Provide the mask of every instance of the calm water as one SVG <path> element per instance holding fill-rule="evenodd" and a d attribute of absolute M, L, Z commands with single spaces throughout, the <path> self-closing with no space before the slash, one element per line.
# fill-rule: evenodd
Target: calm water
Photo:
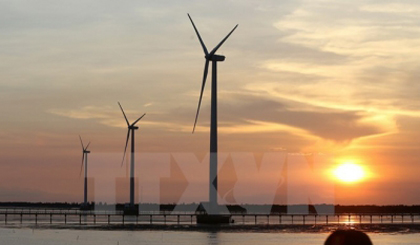
<path fill-rule="evenodd" d="M 328 235 L 328 233 L 273 233 L 239 232 L 194 232 L 172 231 L 109 231 L 87 230 L 73 230 L 39 229 L 19 228 L 15 229 L 9 228 L 0 228 L 0 245 L 67 245 L 71 244 L 90 245 L 122 245 L 145 244 L 228 244 L 306 244 L 322 244 Z M 420 233 L 403 234 L 399 233 L 368 233 L 374 244 L 419 244 L 420 238 Z"/>

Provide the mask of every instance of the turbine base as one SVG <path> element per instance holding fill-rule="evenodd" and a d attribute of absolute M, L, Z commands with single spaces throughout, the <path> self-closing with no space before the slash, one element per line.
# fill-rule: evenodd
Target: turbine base
<path fill-rule="evenodd" d="M 224 214 L 217 215 L 199 214 L 195 217 L 197 217 L 197 224 L 204 224 L 213 225 L 228 224 L 233 223 L 233 218 L 232 220 L 231 215 L 222 215 Z"/>
<path fill-rule="evenodd" d="M 134 206 L 127 204 L 129 205 L 125 205 L 123 210 L 123 214 L 126 215 L 137 215 L 139 214 L 139 210 L 138 205 L 134 205 Z"/>

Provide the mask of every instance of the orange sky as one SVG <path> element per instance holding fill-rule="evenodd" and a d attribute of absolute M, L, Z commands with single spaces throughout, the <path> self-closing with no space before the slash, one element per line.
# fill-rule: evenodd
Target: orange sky
<path fill-rule="evenodd" d="M 193 153 L 202 161 L 209 147 L 210 81 L 207 86 L 196 133 L 191 133 L 200 88 L 204 62 L 202 51 L 186 14 L 191 13 L 207 46 L 212 47 L 237 23 L 238 28 L 220 50 L 227 60 L 219 65 L 219 150 L 228 154 L 241 152 L 257 156 L 255 162 L 245 166 L 237 165 L 230 158 L 219 166 L 221 173 L 221 198 L 225 201 L 257 201 L 273 199 L 275 203 L 288 203 L 288 181 L 278 183 L 281 178 L 297 178 L 303 186 L 314 185 L 310 178 L 281 161 L 268 172 L 259 172 L 264 153 L 320 153 L 334 157 L 334 165 L 347 160 L 356 160 L 370 173 L 367 178 L 355 184 L 344 184 L 329 178 L 336 204 L 419 204 L 420 142 L 419 64 L 418 49 L 420 42 L 420 4 L 411 0 L 392 2 L 382 0 L 372 1 L 293 0 L 281 1 L 220 1 L 210 4 L 195 1 L 171 3 L 134 1 L 129 0 L 118 3 L 93 0 L 67 3 L 4 1 L 0 4 L 0 129 L 0 201 L 82 201 L 83 182 L 79 175 L 81 155 L 78 134 L 91 143 L 92 172 L 100 176 L 109 176 L 109 183 L 95 182 L 95 198 L 99 198 L 100 189 L 112 188 L 106 200 L 115 200 L 115 178 L 123 178 L 125 171 L 120 165 L 126 132 L 125 123 L 117 104 L 121 102 L 130 121 L 147 112 L 137 133 L 137 152 L 166 154 L 179 153 Z M 196 179 L 189 179 L 185 169 L 173 159 L 161 170 L 155 169 L 146 162 L 138 162 L 138 173 L 161 175 L 159 193 L 144 179 L 142 197 L 170 202 L 177 202 L 186 187 L 185 181 L 198 188 L 185 197 L 187 201 L 200 201 L 207 196 L 207 168 L 204 162 Z M 329 192 L 329 188 L 320 186 L 319 193 Z M 242 176 L 240 170 L 249 173 L 249 180 Z M 97 160 L 110 155 L 105 164 Z"/>

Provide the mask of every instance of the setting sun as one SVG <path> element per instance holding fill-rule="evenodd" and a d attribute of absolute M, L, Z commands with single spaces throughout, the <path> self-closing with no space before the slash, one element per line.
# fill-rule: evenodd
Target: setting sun
<path fill-rule="evenodd" d="M 360 165 L 356 164 L 353 162 L 348 161 L 341 164 L 333 171 L 334 174 L 337 179 L 343 182 L 350 183 L 357 182 L 363 179 L 366 175 L 364 170 Z"/>

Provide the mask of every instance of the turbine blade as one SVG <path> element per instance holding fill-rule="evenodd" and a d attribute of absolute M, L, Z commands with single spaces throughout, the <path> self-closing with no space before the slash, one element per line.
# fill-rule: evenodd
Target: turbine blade
<path fill-rule="evenodd" d="M 121 165 L 122 168 L 124 161 L 125 157 L 128 144 L 130 133 L 131 128 L 130 130 L 129 128 L 127 135 L 126 142 L 125 146 L 124 153 Z"/>
<path fill-rule="evenodd" d="M 129 122 L 123 109 L 119 101 L 118 103 L 120 108 L 123 114 L 127 124 L 127 126 L 129 126 Z"/>
<path fill-rule="evenodd" d="M 198 118 L 201 105 L 203 94 L 206 82 L 206 79 L 208 74 L 209 60 L 206 59 L 206 61 L 204 69 L 203 80 L 200 94 L 198 106 L 195 119 L 194 125 L 192 133 L 194 133 L 196 126 Z"/>
<path fill-rule="evenodd" d="M 141 117 L 136 120 L 132 125 L 133 126 L 139 121 L 147 114 L 145 112 Z"/>
<path fill-rule="evenodd" d="M 198 31 L 198 30 L 195 25 L 192 19 L 188 13 L 188 16 L 190 20 L 197 35 L 202 47 L 205 54 L 208 55 L 208 51 Z"/>
<path fill-rule="evenodd" d="M 84 150 L 87 150 L 90 144 L 90 142 L 89 142 Z"/>
<path fill-rule="evenodd" d="M 83 144 L 81 136 L 79 134 L 79 138 L 83 149 L 85 149 Z"/>
<path fill-rule="evenodd" d="M 82 159 L 81 170 L 80 168 L 79 178 L 81 175 L 83 170 L 84 162 L 85 153 L 83 152 Z"/>
<path fill-rule="evenodd" d="M 233 32 L 238 26 L 237 24 L 232 30 L 218 45 L 210 52 L 210 56 L 214 55 L 215 53 L 223 44 Z"/>

